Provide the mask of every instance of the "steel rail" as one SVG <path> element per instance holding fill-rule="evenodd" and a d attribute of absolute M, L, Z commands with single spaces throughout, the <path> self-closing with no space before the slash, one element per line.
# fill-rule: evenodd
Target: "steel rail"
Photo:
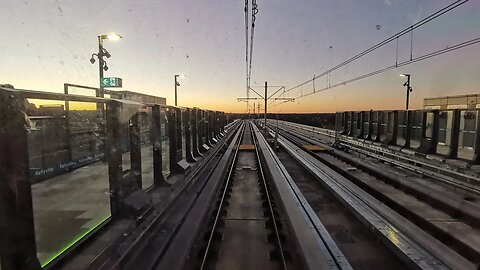
<path fill-rule="evenodd" d="M 226 196 L 228 191 L 228 187 L 230 182 L 233 177 L 233 173 L 235 170 L 235 166 L 238 158 L 238 154 L 241 142 L 245 133 L 246 125 L 243 125 L 240 131 L 239 131 L 241 135 L 238 140 L 234 155 L 228 174 L 226 183 L 222 193 L 221 199 L 215 218 L 209 237 L 205 251 L 200 268 L 202 270 L 206 268 L 208 263 L 208 257 L 211 245 L 212 245 L 214 237 L 218 224 L 225 201 Z"/>
<path fill-rule="evenodd" d="M 255 136 L 259 133 L 255 133 L 256 135 L 252 134 L 252 138 L 255 144 L 255 151 L 259 169 L 260 175 L 261 180 L 264 187 L 265 193 L 268 203 L 270 213 L 272 221 L 272 225 L 274 229 L 277 245 L 283 268 L 283 269 L 287 270 L 288 269 L 283 251 L 282 244 L 280 239 L 279 232 L 277 225 L 277 221 L 272 207 L 272 203 L 267 184 L 266 185 L 266 180 L 264 170 L 261 161 L 260 155 L 258 149 L 258 138 Z"/>
<path fill-rule="evenodd" d="M 340 139 L 340 144 L 362 154 L 378 159 L 382 161 L 430 178 L 467 191 L 480 195 L 480 179 L 466 174 L 457 172 L 443 168 L 418 160 L 397 155 L 393 158 L 389 156 L 394 155 L 386 151 L 363 146 L 356 145 L 355 140 L 346 137 L 342 135 Z M 300 129 L 307 131 L 311 131 L 321 135 L 332 136 L 326 132 L 321 132 L 316 128 L 310 130 L 302 127 L 298 124 L 292 124 L 283 124 L 286 126 L 298 127 Z M 325 142 L 322 142 L 314 136 L 310 136 L 307 138 L 325 146 Z M 458 181 L 457 178 L 463 178 L 467 181 Z M 286 132 L 293 132 L 283 128 L 279 128 Z M 298 134 L 296 135 L 308 136 L 304 134 Z M 447 177 L 445 174 L 451 175 Z M 427 166 L 430 169 L 426 169 Z"/>

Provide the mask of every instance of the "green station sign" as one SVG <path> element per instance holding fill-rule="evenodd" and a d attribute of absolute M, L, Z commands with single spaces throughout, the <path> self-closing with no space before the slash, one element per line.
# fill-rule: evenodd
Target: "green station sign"
<path fill-rule="evenodd" d="M 121 78 L 113 77 L 104 77 L 106 78 L 102 78 L 101 82 L 101 86 L 104 87 L 122 87 L 122 80 Z"/>

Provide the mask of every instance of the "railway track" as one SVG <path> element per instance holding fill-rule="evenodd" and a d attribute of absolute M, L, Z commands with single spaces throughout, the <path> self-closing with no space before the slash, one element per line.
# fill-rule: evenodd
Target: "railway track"
<path fill-rule="evenodd" d="M 323 186 L 319 183 L 311 173 L 304 168 L 296 161 L 283 149 L 279 149 L 276 153 L 298 187 L 327 230 L 344 254 L 353 269 L 376 269 L 380 264 L 387 269 L 394 270 L 407 269 L 406 264 L 402 261 L 392 252 L 384 247 L 386 246 L 380 241 L 351 213 Z"/>
<path fill-rule="evenodd" d="M 408 249 L 416 250 L 427 260 L 441 268 L 452 269 L 475 269 L 480 264 L 480 233 L 478 229 L 480 214 L 478 204 L 468 200 L 452 191 L 431 183 L 425 184 L 409 181 L 381 170 L 383 165 L 372 165 L 353 156 L 331 148 L 325 144 L 310 138 L 304 134 L 283 128 L 278 130 L 280 135 L 279 142 L 290 157 L 294 157 L 304 168 L 310 175 L 304 172 L 299 174 L 311 179 L 313 174 L 317 181 L 317 187 L 312 188 L 313 182 L 309 179 L 306 183 L 304 177 L 296 177 L 300 181 L 306 196 L 315 202 L 315 193 L 318 189 L 318 183 L 331 192 L 364 224 L 373 228 L 375 223 L 382 222 L 402 233 L 397 237 L 403 238 L 405 245 L 409 247 L 402 250 L 397 244 L 392 242 L 391 236 L 381 230 L 371 229 L 393 251 L 411 268 L 430 269 L 425 265 L 420 264 L 414 257 L 401 252 L 408 252 Z M 383 216 L 383 220 L 370 217 L 364 212 L 367 209 Z M 352 205 L 352 197 L 361 198 L 363 206 L 359 208 Z M 345 245 L 339 244 L 348 258 L 349 253 Z M 379 202 L 390 209 L 381 209 L 374 204 Z M 293 175 L 299 168 L 291 168 Z M 319 212 L 325 205 L 320 204 Z M 284 162 L 288 162 L 288 157 L 284 157 Z M 286 155 L 280 151 L 279 156 Z M 392 209 L 396 213 L 389 213 Z M 341 243 L 342 238 L 336 240 Z"/>
<path fill-rule="evenodd" d="M 351 270 L 351 266 L 338 246 L 321 222 L 287 171 L 256 126 L 247 121 L 240 121 L 230 128 L 218 150 L 211 160 L 197 176 L 185 184 L 178 196 L 165 210 L 155 217 L 150 226 L 138 232 L 136 236 L 125 242 L 125 246 L 115 251 L 106 263 L 98 261 L 99 269 L 162 269 L 177 270 L 200 269 L 334 269 Z"/>
<path fill-rule="evenodd" d="M 285 237 L 279 227 L 280 223 L 279 216 L 263 171 L 258 152 L 255 146 L 254 137 L 251 125 L 245 125 L 242 134 L 241 142 L 238 146 L 224 188 L 220 195 L 218 203 L 219 207 L 214 213 L 213 223 L 203 255 L 199 269 L 287 269 L 291 268 L 292 263 L 286 261 L 281 238 Z"/>
<path fill-rule="evenodd" d="M 324 144 L 332 144 L 335 142 L 340 148 L 348 150 L 364 158 L 369 158 L 389 164 L 398 169 L 410 172 L 423 178 L 426 178 L 431 181 L 435 181 L 448 188 L 453 188 L 457 192 L 462 192 L 467 196 L 474 197 L 480 200 L 480 178 L 476 171 L 466 169 L 462 167 L 454 166 L 445 163 L 439 164 L 429 160 L 416 158 L 406 155 L 398 150 L 394 150 L 372 144 L 367 144 L 360 140 L 337 134 L 331 130 L 307 126 L 295 123 L 283 122 L 285 121 L 276 122 L 270 121 L 274 126 L 278 125 L 284 130 L 293 131 L 311 140 Z"/>

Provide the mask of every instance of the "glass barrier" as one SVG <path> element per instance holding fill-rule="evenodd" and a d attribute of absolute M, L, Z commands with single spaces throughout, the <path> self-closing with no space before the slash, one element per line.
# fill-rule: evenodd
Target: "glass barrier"
<path fill-rule="evenodd" d="M 410 148 L 415 149 L 419 147 L 421 142 L 422 134 L 422 123 L 423 113 L 420 111 L 412 111 L 412 137 L 410 143 Z"/>
<path fill-rule="evenodd" d="M 381 112 L 378 113 L 380 128 L 380 141 L 384 141 L 386 138 L 388 130 L 388 128 L 389 114 L 386 112 L 381 111 Z M 394 120 L 392 119 L 390 120 L 392 121 Z"/>
<path fill-rule="evenodd" d="M 181 143 L 182 159 L 186 159 L 186 111 L 181 111 Z"/>
<path fill-rule="evenodd" d="M 370 111 L 371 112 L 366 112 L 364 113 L 365 121 L 363 122 L 364 128 L 364 138 L 367 138 L 369 135 L 370 116 L 372 112 Z"/>
<path fill-rule="evenodd" d="M 472 160 L 474 155 L 475 139 L 476 132 L 477 126 L 477 122 L 478 112 L 473 110 L 469 111 L 461 111 L 460 122 L 459 146 L 458 153 L 458 157 L 463 159 Z"/>
<path fill-rule="evenodd" d="M 105 124 L 103 112 L 97 109 L 97 103 L 47 100 L 37 99 L 27 99 L 26 106 L 30 171 L 30 180 L 32 184 L 32 197 L 37 249 L 37 255 L 42 266 L 46 265 L 110 217 L 110 205 L 108 167 L 105 157 Z"/>
<path fill-rule="evenodd" d="M 201 139 L 202 145 L 206 144 L 206 127 L 205 123 L 206 119 L 203 117 L 205 117 L 203 113 L 202 116 L 202 121 L 200 122 L 201 124 L 201 131 L 202 141 Z"/>
<path fill-rule="evenodd" d="M 142 188 L 147 189 L 154 185 L 154 173 L 153 150 L 153 140 L 154 142 L 153 133 L 153 124 L 152 107 L 145 107 L 140 113 L 139 117 L 140 135 L 141 146 L 142 178 Z"/>
<path fill-rule="evenodd" d="M 371 112 L 372 114 L 372 138 L 371 138 L 372 140 L 376 138 L 377 134 L 377 126 L 379 125 L 378 120 L 379 120 L 378 117 L 378 112 Z"/>
<path fill-rule="evenodd" d="M 432 139 L 433 135 L 434 114 L 433 112 L 429 112 L 427 113 L 426 114 L 425 132 L 425 138 L 430 139 Z"/>
<path fill-rule="evenodd" d="M 169 163 L 170 165 L 169 144 L 169 132 L 168 123 L 167 112 L 168 114 L 167 108 L 163 107 L 161 109 L 161 117 L 160 115 L 161 123 L 161 131 L 162 153 L 162 171 L 164 175 L 164 176 L 168 176 L 170 173 L 170 168 Z"/>
<path fill-rule="evenodd" d="M 192 128 L 193 130 L 193 125 L 190 121 L 190 128 L 189 130 L 190 134 L 189 139 L 190 137 L 190 150 L 192 155 L 193 155 L 193 151 L 194 143 L 193 145 L 194 136 Z M 192 117 L 192 114 L 191 115 Z"/>
<path fill-rule="evenodd" d="M 438 136 L 437 153 L 442 155 L 446 155 L 449 154 L 450 147 L 451 143 L 451 136 L 453 120 L 453 111 L 442 111 L 440 112 L 439 113 L 439 127 Z"/>
<path fill-rule="evenodd" d="M 352 113 L 348 112 L 345 114 L 346 120 L 346 127 L 345 125 L 344 129 L 347 135 L 349 133 L 349 129 L 350 129 L 352 123 L 352 119 L 351 114 Z"/>
<path fill-rule="evenodd" d="M 354 134 L 352 135 L 357 136 L 361 134 L 361 130 L 363 123 L 363 112 L 357 112 L 356 114 L 355 112 L 356 120 Z"/>
<path fill-rule="evenodd" d="M 68 89 L 68 94 L 73 95 L 78 95 L 85 96 L 96 97 L 98 89 L 92 88 L 88 88 L 83 86 L 71 85 L 67 85 Z"/>
<path fill-rule="evenodd" d="M 397 132 L 398 136 L 397 141 L 397 145 L 402 147 L 405 145 L 407 138 L 407 122 L 408 112 L 406 111 L 400 111 L 398 114 L 398 121 Z"/>

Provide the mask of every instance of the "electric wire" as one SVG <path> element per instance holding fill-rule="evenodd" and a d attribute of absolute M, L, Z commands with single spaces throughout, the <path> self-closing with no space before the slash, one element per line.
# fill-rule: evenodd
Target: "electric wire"
<path fill-rule="evenodd" d="M 284 93 L 289 92 L 313 81 L 314 80 L 330 74 L 332 72 L 362 57 L 386 45 L 402 36 L 412 32 L 414 30 L 433 20 L 460 6 L 471 0 L 458 0 L 454 2 L 439 10 L 428 16 L 416 23 L 408 27 L 388 38 L 378 43 L 356 55 L 337 65 L 318 75 L 291 88 L 287 89 Z M 411 46 L 413 48 L 413 37 L 412 35 Z M 412 50 L 411 51 L 411 60 L 413 59 Z"/>
<path fill-rule="evenodd" d="M 309 96 L 323 91 L 341 86 L 357 81 L 371 77 L 394 69 L 414 63 L 423 61 L 433 57 L 441 55 L 445 53 L 451 52 L 469 46 L 480 43 L 480 37 L 459 43 L 449 47 L 431 52 L 405 61 L 370 72 L 350 79 L 345 80 L 341 82 L 331 85 L 329 85 L 322 89 L 318 89 L 314 92 L 312 92 L 305 94 L 301 94 L 293 99 L 297 99 Z M 284 101 L 271 106 L 274 107 L 285 103 L 289 101 Z"/>

